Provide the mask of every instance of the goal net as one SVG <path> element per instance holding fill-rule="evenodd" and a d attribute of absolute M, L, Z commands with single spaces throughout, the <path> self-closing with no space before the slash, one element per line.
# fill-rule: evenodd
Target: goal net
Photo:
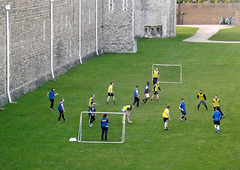
<path fill-rule="evenodd" d="M 78 135 L 78 142 L 91 143 L 124 143 L 125 139 L 125 114 L 121 112 L 94 112 L 95 114 L 95 120 L 92 124 L 94 125 L 91 128 L 89 125 L 89 116 L 88 111 L 82 111 L 80 115 L 80 119 Z M 108 128 L 107 139 L 109 140 L 102 140 L 101 135 L 102 135 L 101 120 L 102 116 L 103 118 L 103 114 L 107 114 L 108 122 Z"/>
<path fill-rule="evenodd" d="M 155 69 L 158 68 L 159 73 L 159 77 L 158 81 L 161 83 L 182 83 L 182 65 L 178 64 L 153 64 L 152 67 L 152 72 L 151 76 L 153 80 L 153 76 L 152 76 Z"/>

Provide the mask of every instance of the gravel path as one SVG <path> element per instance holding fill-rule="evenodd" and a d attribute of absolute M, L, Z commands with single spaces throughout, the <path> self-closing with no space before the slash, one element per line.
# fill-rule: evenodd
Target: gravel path
<path fill-rule="evenodd" d="M 199 29 L 196 33 L 196 34 L 191 37 L 188 38 L 182 41 L 189 42 L 199 42 L 216 43 L 240 43 L 240 41 L 217 41 L 207 40 L 215 34 L 221 29 L 224 29 L 233 27 L 234 26 L 224 25 L 179 25 L 177 26 L 192 27 L 198 27 Z"/>

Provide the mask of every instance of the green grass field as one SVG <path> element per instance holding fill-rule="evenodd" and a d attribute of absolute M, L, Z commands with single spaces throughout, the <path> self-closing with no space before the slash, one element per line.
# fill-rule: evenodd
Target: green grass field
<path fill-rule="evenodd" d="M 217 34 L 213 35 L 209 40 L 222 41 L 240 41 L 240 27 L 233 27 L 231 28 L 223 29 L 219 30 Z"/>
<path fill-rule="evenodd" d="M 177 37 L 164 39 L 138 39 L 138 52 L 134 54 L 106 54 L 102 56 L 98 56 L 88 61 L 59 77 L 58 81 L 50 81 L 32 92 L 18 99 L 18 104 L 9 104 L 4 106 L 5 110 L 0 112 L 1 123 L 0 128 L 0 148 L 1 152 L 0 157 L 1 169 L 239 169 L 240 165 L 239 105 L 240 83 L 240 49 L 238 44 L 189 43 L 181 41 L 196 32 L 197 28 L 191 28 L 177 27 Z M 126 139 L 124 144 L 90 144 L 67 141 L 72 137 L 77 137 L 79 124 L 79 116 L 81 111 L 87 110 L 90 94 L 96 94 L 95 100 L 98 104 L 96 111 L 121 112 L 122 107 L 133 102 L 133 92 L 137 84 L 142 99 L 144 95 L 143 92 L 146 82 L 151 80 L 151 69 L 153 63 L 176 64 L 183 64 L 183 84 L 161 84 L 160 103 L 148 101 L 145 106 L 141 101 L 140 108 L 133 108 L 131 118 L 133 124 L 126 124 Z M 212 118 L 213 108 L 211 102 L 217 93 L 221 101 L 221 108 L 226 117 L 221 121 L 221 135 L 216 134 L 213 125 Z M 67 122 L 57 123 L 58 115 L 57 106 L 61 98 L 65 98 L 65 105 Z M 165 133 L 161 115 L 167 104 L 171 106 L 170 113 L 172 120 L 169 124 L 169 131 Z M 106 106 L 107 92 L 107 87 L 112 80 L 115 84 L 114 89 L 117 102 L 115 106 L 112 101 Z M 179 121 L 181 114 L 178 108 L 180 101 L 184 97 L 186 103 L 189 123 Z M 50 112 L 49 108 L 50 102 L 45 95 L 53 86 L 59 94 L 55 99 L 54 111 Z M 202 105 L 197 112 L 198 101 L 196 97 L 201 88 L 207 97 L 208 112 Z M 96 120 L 92 129 L 85 128 L 91 138 L 98 133 L 96 140 L 100 140 L 100 122 Z M 107 139 L 111 140 L 111 129 L 116 130 L 117 125 L 111 122 L 111 117 L 109 117 L 109 135 Z"/>

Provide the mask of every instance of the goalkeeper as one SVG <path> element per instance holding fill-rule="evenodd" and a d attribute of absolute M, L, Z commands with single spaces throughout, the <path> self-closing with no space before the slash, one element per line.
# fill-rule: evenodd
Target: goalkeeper
<path fill-rule="evenodd" d="M 157 101 L 160 102 L 159 97 L 158 90 L 162 91 L 160 87 L 159 82 L 156 82 L 158 83 L 154 85 L 153 90 L 154 91 L 153 95 L 151 99 L 152 102 L 153 100 L 153 99 L 155 96 L 156 94 L 157 98 Z"/>
<path fill-rule="evenodd" d="M 103 141 L 104 139 L 104 132 L 105 134 L 105 140 L 107 140 L 108 125 L 108 123 L 107 114 L 104 114 L 102 119 L 101 120 L 102 135 L 101 136 Z"/>
<path fill-rule="evenodd" d="M 156 84 L 159 78 L 159 73 L 158 68 L 155 68 L 154 72 L 153 73 L 153 84 Z"/>

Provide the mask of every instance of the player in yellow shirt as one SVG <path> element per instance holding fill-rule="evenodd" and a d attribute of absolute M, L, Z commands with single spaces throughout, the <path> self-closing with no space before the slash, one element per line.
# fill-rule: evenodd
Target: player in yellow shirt
<path fill-rule="evenodd" d="M 156 96 L 154 95 L 157 95 L 157 101 L 160 102 L 159 97 L 158 90 L 162 91 L 161 90 L 159 83 L 158 81 L 157 84 L 154 85 L 153 89 L 154 93 L 151 99 L 152 102 L 154 100 L 152 99 Z"/>
<path fill-rule="evenodd" d="M 89 108 L 91 105 L 92 102 L 93 104 L 94 105 L 98 105 L 98 104 L 94 102 L 95 95 L 94 94 L 92 95 L 91 96 L 89 100 Z"/>
<path fill-rule="evenodd" d="M 214 109 L 215 112 L 216 108 L 218 108 L 218 110 L 221 114 L 223 118 L 224 116 L 224 115 L 221 110 L 220 107 L 220 98 L 219 100 L 217 95 L 216 95 L 212 102 Z"/>
<path fill-rule="evenodd" d="M 197 97 L 199 101 L 198 106 L 198 111 L 200 106 L 202 103 L 205 107 L 207 111 L 208 109 L 208 108 L 206 104 L 206 96 L 201 89 L 197 95 Z"/>
<path fill-rule="evenodd" d="M 153 84 L 156 84 L 158 80 L 159 76 L 159 73 L 158 68 L 155 68 L 154 72 L 153 73 Z"/>
<path fill-rule="evenodd" d="M 111 82 L 108 88 L 108 92 L 107 90 L 108 94 L 107 103 L 108 105 L 111 95 L 113 97 L 114 103 L 114 104 L 118 103 L 115 101 L 115 98 L 113 88 L 114 84 L 115 83 Z"/>
<path fill-rule="evenodd" d="M 162 115 L 164 123 L 164 127 L 165 131 L 168 131 L 168 120 L 172 121 L 171 120 L 169 111 L 170 107 L 169 104 L 166 109 L 164 111 Z"/>
<path fill-rule="evenodd" d="M 130 121 L 130 114 L 133 107 L 134 109 L 134 105 L 127 105 L 122 108 L 122 112 L 127 116 L 128 123 L 132 123 L 132 121 Z M 126 122 L 124 120 L 124 118 L 122 122 Z"/>

